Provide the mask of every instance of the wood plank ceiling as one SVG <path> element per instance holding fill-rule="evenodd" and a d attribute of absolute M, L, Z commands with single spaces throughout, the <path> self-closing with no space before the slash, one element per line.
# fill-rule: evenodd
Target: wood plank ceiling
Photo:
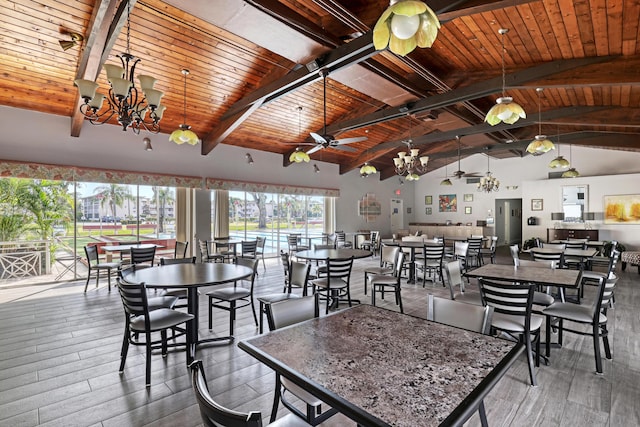
<path fill-rule="evenodd" d="M 321 76 L 304 65 L 314 61 L 329 72 L 327 83 L 327 132 L 339 138 L 366 136 L 368 140 L 352 144 L 354 153 L 330 148 L 317 151 L 311 158 L 339 164 L 343 174 L 369 161 L 382 171 L 381 179 L 393 176 L 392 159 L 408 137 L 430 158 L 429 170 L 457 161 L 456 134 L 461 136 L 463 156 L 484 151 L 498 158 L 524 155 L 524 147 L 540 131 L 561 142 L 613 149 L 640 151 L 637 135 L 640 124 L 640 49 L 639 42 L 640 1 L 636 0 L 475 0 L 454 2 L 435 0 L 426 2 L 437 12 L 443 25 L 432 49 L 417 49 L 405 58 L 372 49 L 370 30 L 389 1 L 331 0 L 171 1 L 131 0 L 130 52 L 142 59 L 136 73 L 158 77 L 157 88 L 166 92 L 162 102 L 168 107 L 161 122 L 162 133 L 169 133 L 183 122 L 183 77 L 180 70 L 188 67 L 187 121 L 202 139 L 202 154 L 209 154 L 220 143 L 283 154 L 283 165 L 288 166 L 288 154 L 298 146 L 311 149 L 309 131 L 323 133 L 323 88 Z M 82 118 L 77 112 L 79 97 L 72 81 L 78 77 L 97 79 L 102 88 L 108 87 L 101 63 L 117 61 L 114 55 L 126 51 L 126 10 L 118 0 L 4 0 L 0 13 L 0 104 L 66 116 L 72 121 L 72 133 L 79 134 Z M 510 126 L 491 127 L 483 123 L 484 116 L 501 93 L 501 41 L 498 28 L 509 28 L 505 41 L 506 92 L 527 111 L 528 118 Z M 63 52 L 57 40 L 69 39 L 68 32 L 80 33 L 85 39 L 82 45 Z M 539 97 L 536 87 L 544 88 Z"/>

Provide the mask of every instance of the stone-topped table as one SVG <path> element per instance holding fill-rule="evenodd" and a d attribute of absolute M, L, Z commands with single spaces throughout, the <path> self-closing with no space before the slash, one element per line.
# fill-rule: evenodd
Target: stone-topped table
<path fill-rule="evenodd" d="M 563 288 L 578 288 L 581 278 L 582 273 L 580 270 L 558 269 L 531 267 L 515 267 L 514 265 L 492 264 L 487 264 L 476 269 L 468 271 L 465 275 L 469 277 L 511 281 L 527 283 L 533 283 L 541 285 L 562 287 Z"/>
<path fill-rule="evenodd" d="M 373 306 L 362 305 L 324 317 L 308 321 L 240 342 L 239 347 L 293 382 L 312 393 L 362 426 L 414 426 L 460 425 L 476 412 L 482 400 L 523 351 L 522 344 L 463 330 Z"/>

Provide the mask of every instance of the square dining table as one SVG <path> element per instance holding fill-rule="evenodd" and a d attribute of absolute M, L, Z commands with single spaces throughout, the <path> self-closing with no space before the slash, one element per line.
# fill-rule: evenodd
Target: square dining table
<path fill-rule="evenodd" d="M 496 264 L 487 264 L 465 273 L 465 275 L 469 277 L 511 281 L 525 283 L 533 283 L 546 286 L 554 286 L 564 288 L 578 288 L 582 275 L 582 270 L 557 269 L 534 267 L 524 267 L 520 266 L 516 268 L 514 265 Z"/>
<path fill-rule="evenodd" d="M 370 305 L 360 305 L 328 316 L 310 320 L 260 336 L 241 341 L 239 347 L 362 426 L 416 426 L 461 425 L 477 411 L 484 398 L 524 350 L 523 344 L 464 330 Z"/>

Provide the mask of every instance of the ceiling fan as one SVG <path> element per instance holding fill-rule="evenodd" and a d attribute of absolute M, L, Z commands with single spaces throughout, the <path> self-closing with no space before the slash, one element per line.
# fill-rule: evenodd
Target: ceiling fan
<path fill-rule="evenodd" d="M 319 150 L 330 147 L 342 150 L 355 152 L 357 150 L 351 147 L 347 147 L 346 144 L 364 141 L 368 139 L 367 137 L 357 137 L 337 139 L 332 135 L 327 134 L 326 129 L 327 125 L 326 114 L 327 105 L 326 86 L 326 78 L 329 73 L 325 70 L 321 71 L 323 78 L 323 99 L 324 121 L 323 133 L 321 135 L 314 132 L 309 132 L 314 141 L 317 144 L 306 153 L 311 154 Z"/>
<path fill-rule="evenodd" d="M 461 146 L 460 137 L 456 134 L 456 138 L 458 145 L 458 170 L 453 173 L 452 175 L 459 179 L 463 177 L 479 177 L 483 176 L 476 173 L 465 173 L 467 172 L 461 170 Z"/>

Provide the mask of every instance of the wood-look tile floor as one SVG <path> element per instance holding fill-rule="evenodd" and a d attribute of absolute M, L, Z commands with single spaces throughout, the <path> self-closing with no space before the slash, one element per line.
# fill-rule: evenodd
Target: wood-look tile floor
<path fill-rule="evenodd" d="M 0 426 L 201 426 L 199 413 L 191 388 L 183 352 L 172 352 L 165 358 L 154 354 L 152 361 L 152 385 L 148 390 L 144 384 L 144 354 L 142 348 L 131 348 L 124 374 L 117 373 L 123 328 L 123 312 L 118 292 L 107 290 L 106 284 L 83 293 L 84 281 L 59 284 L 6 287 L 0 289 Z M 634 268 L 620 274 L 616 296 L 616 305 L 609 315 L 613 361 L 604 360 L 604 375 L 596 375 L 591 338 L 566 333 L 564 348 L 552 350 L 551 364 L 537 369 L 538 387 L 529 387 L 526 361 L 523 357 L 498 384 L 485 400 L 490 426 L 639 426 L 640 422 L 640 342 L 637 333 L 640 327 L 640 277 Z M 202 347 L 197 355 L 205 364 L 211 392 L 220 403 L 239 410 L 260 410 L 267 421 L 271 409 L 273 386 L 273 372 L 233 345 Z M 448 298 L 448 289 L 428 283 L 424 289 L 421 285 L 403 285 L 403 299 L 406 313 L 425 318 L 428 292 Z M 256 295 L 281 291 L 282 269 L 277 259 L 270 259 L 257 280 Z M 206 298 L 201 300 L 201 335 L 227 334 L 229 314 L 216 309 L 213 332 L 206 328 Z M 352 297 L 370 301 L 363 293 L 363 267 L 379 263 L 377 259 L 356 260 L 352 278 Z M 255 335 L 257 331 L 249 309 L 240 310 L 235 334 L 240 339 Z M 478 288 L 473 281 L 465 294 L 457 299 L 479 304 Z M 323 425 L 333 426 L 354 425 L 348 419 L 337 415 Z M 393 297 L 378 303 L 394 309 Z M 479 425 L 479 419 L 475 416 L 466 424 Z M 498 257 L 499 263 L 509 263 L 510 258 Z"/>

